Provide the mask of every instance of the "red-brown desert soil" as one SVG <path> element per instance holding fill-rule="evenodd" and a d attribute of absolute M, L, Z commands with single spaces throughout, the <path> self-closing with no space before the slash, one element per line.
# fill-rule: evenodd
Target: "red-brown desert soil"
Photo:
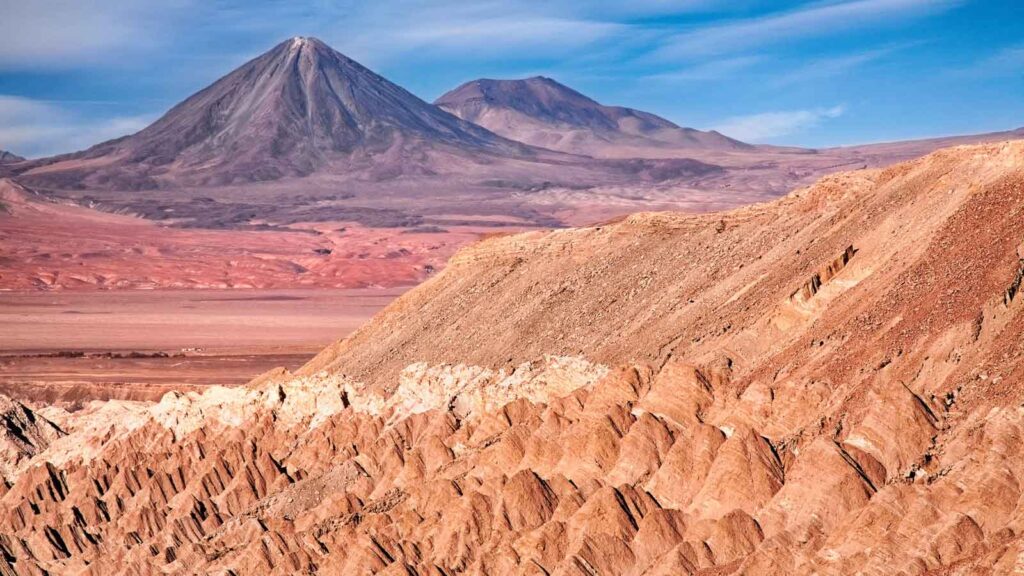
<path fill-rule="evenodd" d="M 372 228 L 349 222 L 320 222 L 284 230 L 213 230 L 167 226 L 149 220 L 94 210 L 76 205 L 46 201 L 10 180 L 0 180 L 0 290 L 87 290 L 181 288 L 346 288 L 407 286 L 416 284 L 438 269 L 456 249 L 494 228 L 463 226 L 442 229 Z"/>
<path fill-rule="evenodd" d="M 403 287 L 390 289 L 206 290 L 75 291 L 49 292 L 0 292 L 0 379 L 0 392 L 14 398 L 73 407 L 92 399 L 158 400 L 167 390 L 190 390 L 212 385 L 239 385 L 274 367 L 298 368 L 337 336 L 348 334 L 404 291 Z"/>

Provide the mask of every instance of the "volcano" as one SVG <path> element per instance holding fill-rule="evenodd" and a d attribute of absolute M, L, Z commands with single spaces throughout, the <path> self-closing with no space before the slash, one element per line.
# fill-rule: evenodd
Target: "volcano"
<path fill-rule="evenodd" d="M 129 189 L 161 188 L 176 185 L 223 185 L 309 175 L 319 170 L 346 171 L 385 162 L 398 171 L 429 172 L 433 170 L 423 155 L 432 150 L 445 149 L 463 156 L 523 156 L 531 153 L 528 147 L 510 141 L 452 115 L 424 101 L 314 38 L 296 37 L 283 42 L 175 106 L 155 123 L 131 136 L 99 144 L 83 152 L 52 159 L 43 174 L 59 187 L 78 186 Z"/>
<path fill-rule="evenodd" d="M 445 94 L 435 101 L 438 106 L 458 116 L 509 138 L 536 146 L 573 153 L 604 157 L 665 156 L 670 149 L 727 151 L 751 150 L 755 147 L 714 132 L 681 127 L 666 119 L 653 114 L 629 108 L 604 105 L 550 78 L 538 76 L 519 80 L 478 79 L 464 84 Z"/>

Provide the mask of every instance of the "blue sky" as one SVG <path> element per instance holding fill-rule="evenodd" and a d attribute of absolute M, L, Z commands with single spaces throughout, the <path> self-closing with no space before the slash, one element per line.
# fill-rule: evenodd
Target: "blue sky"
<path fill-rule="evenodd" d="M 604 103 L 624 105 L 660 114 L 682 125 L 720 131 L 748 141 L 811 146 L 826 146 L 1010 129 L 1024 125 L 1024 0 L 834 0 L 802 2 L 683 0 L 583 1 L 466 0 L 348 2 L 173 0 L 148 3 L 135 0 L 0 0 L 0 147 L 31 157 L 74 150 L 142 128 L 177 102 L 280 41 L 295 35 L 315 36 L 429 101 L 461 82 L 479 77 L 512 78 L 541 74 L 555 78 Z"/>

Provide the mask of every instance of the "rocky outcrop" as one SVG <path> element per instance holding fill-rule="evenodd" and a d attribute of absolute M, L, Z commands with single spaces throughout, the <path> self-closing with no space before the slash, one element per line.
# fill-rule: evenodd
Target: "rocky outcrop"
<path fill-rule="evenodd" d="M 31 458 L 45 450 L 51 443 L 66 434 L 60 427 L 24 404 L 23 404 L 0 394 L 0 474 L 6 482 L 12 479 Z"/>
<path fill-rule="evenodd" d="M 1024 318 L 1018 305 L 1003 306 L 1008 281 L 1019 269 L 1020 207 L 1024 205 L 1024 145 L 1010 144 L 949 150 L 893 169 L 836 176 L 771 204 L 712 216 L 642 215 L 596 228 L 495 238 L 463 251 L 443 273 L 402 297 L 350 338 L 331 347 L 296 374 L 274 371 L 241 388 L 167 395 L 158 403 L 97 403 L 61 421 L 66 432 L 16 470 L 0 503 L 0 574 L 162 574 L 847 574 L 1012 573 L 1024 551 L 1018 523 L 1024 512 L 1024 386 Z M 812 299 L 794 306 L 793 288 L 816 274 L 821 281 Z"/>
<path fill-rule="evenodd" d="M 827 282 L 844 268 L 857 251 L 852 246 L 848 246 L 842 253 L 817 272 L 795 292 L 789 298 L 796 302 L 805 302 L 814 296 L 825 282 Z"/>
<path fill-rule="evenodd" d="M 1021 285 L 1024 280 L 1024 259 L 1022 259 L 1016 272 L 1010 284 L 1006 290 L 1004 296 L 1004 303 L 1007 307 L 1013 302 L 1020 290 Z"/>

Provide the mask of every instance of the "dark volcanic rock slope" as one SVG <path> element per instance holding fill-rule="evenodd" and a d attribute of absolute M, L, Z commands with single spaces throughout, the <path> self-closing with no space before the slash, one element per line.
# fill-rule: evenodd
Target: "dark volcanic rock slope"
<path fill-rule="evenodd" d="M 504 136 L 534 145 L 575 153 L 586 153 L 601 156 L 622 156 L 636 153 L 635 147 L 682 148 L 709 150 L 745 150 L 753 147 L 713 131 L 707 132 L 681 127 L 654 114 L 623 107 L 602 105 L 578 92 L 549 78 L 539 76 L 521 80 L 503 80 L 481 79 L 466 83 L 440 97 L 435 104 L 466 120 L 476 123 Z"/>
<path fill-rule="evenodd" d="M 178 183 L 212 185 L 307 175 L 331 163 L 350 168 L 378 156 L 406 170 L 429 170 L 420 157 L 410 159 L 411 152 L 440 147 L 456 148 L 463 155 L 523 155 L 528 148 L 506 140 L 430 105 L 314 38 L 297 37 L 281 43 L 173 108 L 155 123 L 136 134 L 96 146 L 84 152 L 51 160 L 57 170 L 37 170 L 27 180 L 60 185 L 79 184 L 112 188 L 147 188 Z"/>

